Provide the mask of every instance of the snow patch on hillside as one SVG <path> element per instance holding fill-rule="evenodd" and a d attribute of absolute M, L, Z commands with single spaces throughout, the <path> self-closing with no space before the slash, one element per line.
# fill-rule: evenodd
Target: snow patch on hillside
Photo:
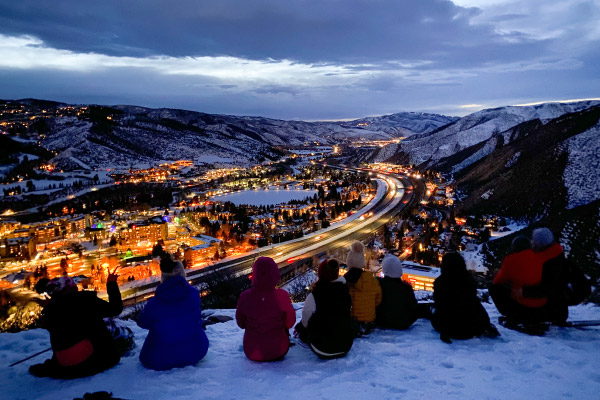
<path fill-rule="evenodd" d="M 563 179 L 568 192 L 568 203 L 567 208 L 570 209 L 587 204 L 595 200 L 600 198 L 600 162 L 600 123 L 592 128 L 585 132 L 575 136 L 566 141 L 568 150 L 568 162 L 563 174 Z"/>
<path fill-rule="evenodd" d="M 454 173 L 478 161 L 492 153 L 496 147 L 497 143 L 497 139 L 493 138 L 487 141 L 483 147 L 472 155 L 453 167 L 452 172 Z"/>

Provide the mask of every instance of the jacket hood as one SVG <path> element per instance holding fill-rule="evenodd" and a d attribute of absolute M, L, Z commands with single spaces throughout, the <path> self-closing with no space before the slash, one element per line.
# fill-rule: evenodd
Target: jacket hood
<path fill-rule="evenodd" d="M 260 257 L 254 262 L 252 273 L 252 284 L 254 288 L 265 290 L 274 289 L 280 279 L 280 272 L 278 266 L 272 258 L 268 257 Z"/>
<path fill-rule="evenodd" d="M 184 277 L 180 276 L 175 276 L 168 279 L 159 285 L 156 290 L 156 297 L 165 302 L 179 302 L 183 300 L 188 294 L 190 286 Z"/>

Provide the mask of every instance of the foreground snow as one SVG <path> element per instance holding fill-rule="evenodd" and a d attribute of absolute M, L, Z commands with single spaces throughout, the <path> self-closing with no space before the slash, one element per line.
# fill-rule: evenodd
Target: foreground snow
<path fill-rule="evenodd" d="M 283 361 L 263 364 L 249 361 L 242 352 L 243 331 L 232 321 L 207 327 L 210 344 L 208 355 L 196 366 L 164 372 L 148 371 L 139 364 L 138 357 L 146 332 L 128 321 L 136 336 L 137 347 L 114 368 L 96 376 L 72 381 L 63 381 L 31 377 L 26 370 L 33 360 L 9 369 L 9 364 L 48 347 L 48 334 L 42 330 L 0 335 L 0 383 L 2 399 L 71 399 L 87 392 L 110 391 L 116 397 L 131 399 L 261 399 L 486 399 L 597 399 L 600 392 L 600 373 L 597 368 L 600 351 L 600 327 L 578 329 L 552 327 L 544 337 L 533 337 L 499 327 L 502 337 L 495 339 L 485 338 L 454 342 L 449 345 L 441 342 L 428 321 L 420 320 L 408 331 L 375 331 L 370 337 L 357 340 L 346 358 L 328 361 L 318 360 L 309 350 L 299 346 L 292 347 Z M 571 308 L 570 319 L 600 319 L 600 307 L 585 305 Z M 493 305 L 486 305 L 493 321 L 499 316 Z M 234 316 L 234 310 L 219 310 L 216 314 Z M 41 362 L 45 356 L 39 356 L 34 361 Z"/>

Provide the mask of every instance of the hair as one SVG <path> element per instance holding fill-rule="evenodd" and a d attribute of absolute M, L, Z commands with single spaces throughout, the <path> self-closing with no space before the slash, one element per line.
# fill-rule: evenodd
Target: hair
<path fill-rule="evenodd" d="M 332 281 L 338 278 L 339 274 L 339 262 L 334 259 L 328 259 L 323 261 L 319 264 L 318 271 L 318 277 L 320 281 Z"/>
<path fill-rule="evenodd" d="M 531 249 L 532 246 L 531 241 L 529 238 L 520 235 L 514 238 L 511 243 L 511 252 L 516 253 L 516 252 L 520 252 L 529 249 Z"/>
<path fill-rule="evenodd" d="M 455 252 L 444 254 L 441 265 L 442 274 L 447 275 L 453 275 L 462 273 L 467 271 L 466 268 L 466 264 L 464 258 L 460 254 Z"/>
<path fill-rule="evenodd" d="M 534 251 L 541 251 L 545 249 L 554 243 L 555 239 L 553 234 L 551 230 L 545 227 L 543 228 L 538 228 L 533 231 L 532 238 L 532 247 Z"/>

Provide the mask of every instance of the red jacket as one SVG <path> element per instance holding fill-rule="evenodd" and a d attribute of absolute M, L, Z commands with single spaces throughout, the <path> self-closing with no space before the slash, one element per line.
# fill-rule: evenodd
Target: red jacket
<path fill-rule="evenodd" d="M 535 252 L 530 249 L 508 255 L 503 261 L 501 269 L 494 280 L 494 284 L 500 284 L 509 283 L 512 289 L 523 289 L 524 287 L 540 285 L 542 282 L 542 273 L 544 265 L 546 262 L 561 255 L 563 251 L 561 245 L 556 243 L 541 252 Z M 547 302 L 547 297 L 532 297 L 516 296 L 512 295 L 514 299 L 524 306 L 536 308 L 544 306 Z"/>
<path fill-rule="evenodd" d="M 277 264 L 269 257 L 259 257 L 253 265 L 252 281 L 253 287 L 243 292 L 240 296 L 236 312 L 236 320 L 239 327 L 245 329 L 243 344 L 244 351 L 247 357 L 254 361 L 269 361 L 278 359 L 284 356 L 289 348 L 289 341 L 288 330 L 294 326 L 296 318 L 289 295 L 285 290 L 274 288 L 281 278 Z"/>
<path fill-rule="evenodd" d="M 530 286 L 537 285 L 541 283 L 543 263 L 538 256 L 533 250 L 529 249 L 515 253 L 509 254 L 504 260 L 501 268 L 494 280 L 494 284 L 510 284 L 511 289 L 521 289 L 526 286 Z M 521 295 L 517 296 L 513 295 L 514 300 L 527 307 L 538 308 L 543 306 L 547 303 L 547 298 L 526 298 Z"/>

